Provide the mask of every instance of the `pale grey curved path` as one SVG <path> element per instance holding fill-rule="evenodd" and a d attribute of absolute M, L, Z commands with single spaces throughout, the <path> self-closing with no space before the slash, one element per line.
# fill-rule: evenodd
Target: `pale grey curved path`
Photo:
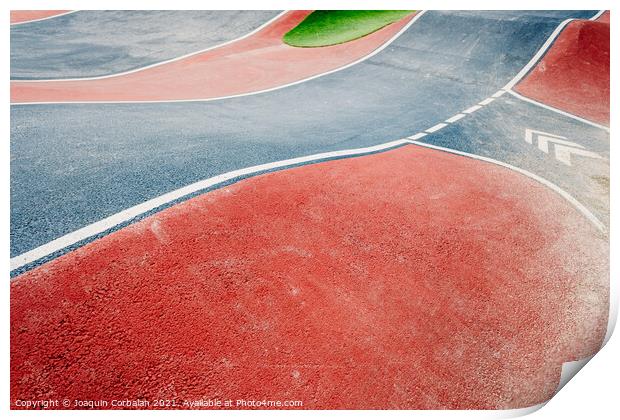
<path fill-rule="evenodd" d="M 90 77 L 107 75 L 131 70 L 174 58 L 217 45 L 240 37 L 254 30 L 280 13 L 279 11 L 80 11 L 42 21 L 22 24 L 11 27 L 11 79 L 40 79 Z"/>

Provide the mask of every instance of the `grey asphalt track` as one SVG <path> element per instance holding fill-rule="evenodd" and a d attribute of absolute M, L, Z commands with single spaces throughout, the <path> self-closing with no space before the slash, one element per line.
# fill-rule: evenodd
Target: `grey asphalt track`
<path fill-rule="evenodd" d="M 18 255 L 44 243 L 134 205 L 202 179 L 238 168 L 315 153 L 380 144 L 414 134 L 444 120 L 486 98 L 505 85 L 531 58 L 561 21 L 567 18 L 590 18 L 595 12 L 428 12 L 387 48 L 370 59 L 340 72 L 269 93 L 204 103 L 112 104 L 75 104 L 12 106 L 11 115 L 11 256 Z M 593 140 L 594 149 L 603 152 L 606 133 L 566 120 L 534 106 L 503 97 L 494 108 L 488 110 L 488 129 L 478 128 L 487 114 L 481 113 L 449 129 L 462 131 L 439 132 L 427 140 L 444 146 L 482 154 L 524 165 L 541 176 L 550 178 L 548 171 L 559 171 L 553 176 L 561 181 L 566 170 L 553 161 L 541 159 L 539 150 L 522 141 L 521 125 L 537 122 L 533 128 L 551 132 L 567 129 L 574 130 Z M 565 188 L 570 190 L 579 187 L 567 178 Z M 604 210 L 606 203 L 594 204 Z"/>
<path fill-rule="evenodd" d="M 437 132 L 424 137 L 421 142 L 490 158 L 518 167 L 545 178 L 569 193 L 588 208 L 605 225 L 609 226 L 609 134 L 603 130 L 518 99 L 509 94 L 503 96 L 469 116 Z M 525 129 L 533 130 L 563 137 L 582 146 L 588 151 L 597 153 L 601 158 L 584 157 L 577 155 L 571 157 L 571 166 L 567 165 L 556 158 L 553 147 L 549 147 L 551 153 L 546 153 L 538 149 L 536 139 L 530 145 L 525 139 Z"/>
<path fill-rule="evenodd" d="M 279 11 L 80 11 L 43 21 L 23 24 L 11 27 L 11 79 L 38 79 L 92 77 L 127 71 L 201 50 L 245 35 L 278 15 Z"/>

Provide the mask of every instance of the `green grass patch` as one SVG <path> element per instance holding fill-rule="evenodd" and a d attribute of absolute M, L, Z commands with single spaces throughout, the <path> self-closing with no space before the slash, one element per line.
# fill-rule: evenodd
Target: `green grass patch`
<path fill-rule="evenodd" d="M 297 47 L 319 47 L 340 44 L 357 39 L 376 31 L 394 22 L 400 20 L 414 11 L 408 10 L 363 10 L 359 11 L 351 10 L 338 10 L 336 11 L 315 11 L 310 14 L 298 25 L 284 35 L 283 40 L 286 44 Z"/>

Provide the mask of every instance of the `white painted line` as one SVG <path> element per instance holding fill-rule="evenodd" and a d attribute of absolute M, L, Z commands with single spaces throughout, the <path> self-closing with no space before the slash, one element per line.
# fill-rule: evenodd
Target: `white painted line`
<path fill-rule="evenodd" d="M 502 89 L 503 90 L 500 90 L 495 93 L 490 97 L 494 98 L 498 98 L 505 94 L 506 92 L 506 91 Z"/>
<path fill-rule="evenodd" d="M 459 113 L 450 118 L 445 121 L 448 123 L 453 123 L 461 119 L 466 116 L 465 114 L 461 113 Z"/>
<path fill-rule="evenodd" d="M 554 112 L 568 117 L 586 124 L 603 130 L 607 132 L 610 131 L 609 127 L 599 124 L 575 115 L 561 110 L 545 104 L 541 103 L 529 98 L 523 96 L 512 90 L 508 90 L 508 93 L 515 97 L 519 99 L 533 104 Z"/>
<path fill-rule="evenodd" d="M 584 123 L 604 130 L 609 132 L 609 128 L 600 124 L 588 120 L 539 102 L 523 96 L 512 90 L 512 89 L 538 62 L 547 51 L 557 37 L 561 32 L 573 19 L 566 19 L 559 25 L 549 37 L 538 51 L 520 72 L 508 83 L 502 89 L 519 99 L 529 102 L 560 114 L 574 119 Z M 589 19 L 592 21 L 598 19 L 606 10 L 601 10 Z"/>
<path fill-rule="evenodd" d="M 572 19 L 567 19 L 560 23 L 560 24 L 549 37 L 541 47 L 538 51 L 526 65 L 510 82 L 504 86 L 503 90 L 509 90 L 512 88 L 528 73 L 547 51 L 553 42 L 560 33 L 571 21 L 576 20 L 571 18 Z M 588 20 L 595 20 L 603 14 L 605 10 L 601 10 L 594 15 Z"/>
<path fill-rule="evenodd" d="M 485 106 L 489 104 L 494 101 L 494 98 L 490 97 L 480 102 L 479 101 L 479 105 Z"/>
<path fill-rule="evenodd" d="M 10 263 L 10 270 L 12 271 L 32 262 L 66 248 L 79 242 L 104 232 L 136 217 L 144 214 L 154 209 L 199 191 L 207 189 L 223 182 L 243 176 L 255 174 L 263 171 L 331 158 L 354 156 L 366 154 L 383 150 L 409 143 L 407 138 L 369 147 L 321 153 L 254 166 L 232 171 L 200 181 L 170 192 L 127 209 L 65 235 L 27 252 L 11 258 Z"/>
<path fill-rule="evenodd" d="M 20 22 L 12 23 L 10 25 L 11 27 L 29 23 L 38 22 L 55 18 L 78 12 L 80 10 L 74 10 L 72 11 L 66 12 L 42 18 L 24 21 Z"/>
<path fill-rule="evenodd" d="M 604 232 L 606 231 L 605 225 L 600 221 L 586 207 L 573 197 L 570 194 L 551 182 L 539 176 L 528 171 L 500 161 L 490 158 L 433 145 L 416 141 L 410 140 L 412 144 L 456 154 L 491 163 L 507 168 L 520 173 L 546 186 L 556 192 L 570 203 L 588 219 L 599 231 Z"/>
<path fill-rule="evenodd" d="M 341 67 L 290 83 L 262 90 L 226 96 L 202 99 L 176 100 L 117 101 L 61 101 L 39 102 L 23 102 L 11 103 L 11 106 L 16 105 L 34 105 L 57 104 L 114 104 L 121 103 L 125 104 L 138 103 L 169 103 L 192 102 L 208 102 L 226 99 L 255 95 L 274 91 L 310 81 L 336 72 L 341 71 L 360 63 L 372 57 L 380 52 L 392 43 L 414 23 L 427 12 L 421 11 L 414 16 L 412 20 L 391 38 L 379 47 L 367 55 L 355 61 Z M 59 79 L 62 81 L 67 79 Z M 18 83 L 19 81 L 11 81 Z"/>
<path fill-rule="evenodd" d="M 447 126 L 448 125 L 444 123 L 440 123 L 438 124 L 425 130 L 428 133 L 433 133 Z"/>
<path fill-rule="evenodd" d="M 10 259 L 11 271 L 86 239 L 101 233 L 154 209 L 196 192 L 238 177 L 277 168 L 329 158 L 360 155 L 386 149 L 408 143 L 461 155 L 499 165 L 523 174 L 554 190 L 568 201 L 576 208 L 601 231 L 605 232 L 605 225 L 601 222 L 584 206 L 569 194 L 556 185 L 539 176 L 522 169 L 493 159 L 415 141 L 427 135 L 426 133 L 418 133 L 408 138 L 394 141 L 371 147 L 323 153 L 259 165 L 229 172 L 203 180 L 147 201 L 77 230 L 27 252 Z M 283 86 L 252 93 L 230 96 L 229 97 L 245 96 L 275 90 L 296 84 L 344 69 L 373 56 L 386 47 L 425 13 L 422 11 L 389 41 L 369 55 L 341 68 L 337 69 Z M 456 115 L 469 114 L 481 109 L 481 105 L 475 105 Z M 426 130 L 427 133 L 432 133 L 445 127 L 449 124 L 440 123 Z M 535 102 L 523 97 L 508 89 L 504 88 L 513 95 L 527 101 Z M 188 102 L 186 101 L 143 101 L 147 102 Z M 547 107 L 558 112 L 579 119 L 579 118 L 555 109 Z M 583 122 L 599 126 L 584 119 Z M 610 131 L 605 126 L 598 127 Z M 482 102 L 490 103 L 489 98 Z M 215 100 L 224 98 L 214 98 L 208 100 Z M 548 106 L 536 103 L 542 107 Z"/>
<path fill-rule="evenodd" d="M 524 140 L 529 144 L 533 145 L 534 135 L 541 136 L 539 135 L 545 136 L 548 138 L 564 139 L 564 140 L 568 139 L 566 137 L 537 130 L 533 130 L 529 128 L 525 128 L 525 133 Z M 542 150 L 546 153 L 548 153 L 548 150 Z"/>
<path fill-rule="evenodd" d="M 269 20 L 250 32 L 242 36 L 213 46 L 177 57 L 130 70 L 101 76 L 59 79 L 42 79 L 12 80 L 12 82 L 21 83 L 19 82 L 35 83 L 60 82 L 98 80 L 112 78 L 134 73 L 149 69 L 180 60 L 199 54 L 240 41 L 255 34 L 284 16 L 289 11 L 284 11 L 273 18 Z"/>
<path fill-rule="evenodd" d="M 545 42 L 543 45 L 532 58 L 518 74 L 502 88 L 505 90 L 509 90 L 521 80 L 531 69 L 540 59 L 546 52 L 556 38 L 564 28 L 569 23 L 575 19 L 566 19 L 558 26 Z"/>
<path fill-rule="evenodd" d="M 463 111 L 462 113 L 466 114 L 470 114 L 482 108 L 483 107 L 479 105 L 475 105 Z"/>
<path fill-rule="evenodd" d="M 417 140 L 421 138 L 422 138 L 427 135 L 427 133 L 421 132 L 409 137 L 407 137 L 408 139 Z"/>

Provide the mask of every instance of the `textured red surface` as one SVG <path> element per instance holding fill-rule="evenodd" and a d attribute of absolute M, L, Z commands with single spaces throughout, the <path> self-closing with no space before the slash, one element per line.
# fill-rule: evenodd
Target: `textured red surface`
<path fill-rule="evenodd" d="M 529 406 L 549 398 L 558 383 L 562 362 L 590 355 L 598 349 L 606 328 L 608 292 L 606 239 L 559 196 L 526 177 L 497 166 L 411 145 L 381 154 L 317 164 L 255 177 L 181 203 L 81 248 L 16 278 L 11 285 L 11 399 L 69 398 L 88 399 L 241 399 L 302 400 L 305 408 L 502 408 Z"/>
<path fill-rule="evenodd" d="M 599 22 L 610 24 L 610 13 L 609 11 L 605 11 L 597 20 Z"/>
<path fill-rule="evenodd" d="M 12 10 L 10 13 L 10 24 L 25 22 L 50 17 L 68 12 L 71 10 Z"/>
<path fill-rule="evenodd" d="M 319 48 L 295 48 L 282 43 L 282 36 L 305 18 L 310 11 L 292 11 L 254 35 L 232 44 L 179 60 L 137 72 L 99 80 L 40 82 L 11 82 L 11 102 L 80 101 L 133 101 L 203 99 L 240 94 L 267 89 L 293 82 L 343 66 L 367 55 L 385 43 L 411 20 L 412 15 L 367 36 L 344 44 Z"/>
<path fill-rule="evenodd" d="M 565 28 L 544 57 L 522 82 L 517 85 L 515 90 L 523 95 L 562 110 L 601 124 L 609 125 L 610 91 L 609 92 L 610 81 L 609 70 L 610 64 L 609 33 L 609 12 L 605 12 L 597 21 L 573 21 Z"/>

